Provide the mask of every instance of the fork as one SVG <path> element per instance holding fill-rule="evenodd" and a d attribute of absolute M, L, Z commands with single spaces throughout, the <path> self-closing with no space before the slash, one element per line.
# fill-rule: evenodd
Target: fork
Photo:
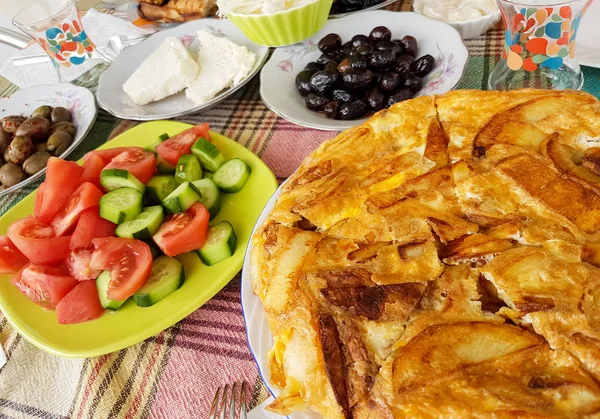
<path fill-rule="evenodd" d="M 218 388 L 212 403 L 209 415 L 209 419 L 235 419 L 236 417 L 240 419 L 246 419 L 247 389 L 246 383 L 242 381 L 241 388 L 238 393 L 238 384 L 234 382 L 232 386 L 227 384 Z"/>
<path fill-rule="evenodd" d="M 135 45 L 146 39 L 150 34 L 144 34 L 146 35 L 134 36 L 114 36 L 109 38 L 106 47 L 97 48 L 100 53 L 108 57 L 111 61 L 117 57 L 125 48 Z M 15 57 L 11 60 L 15 66 L 21 66 L 46 62 L 50 62 L 50 57 L 46 54 L 38 54 L 36 55 Z"/>

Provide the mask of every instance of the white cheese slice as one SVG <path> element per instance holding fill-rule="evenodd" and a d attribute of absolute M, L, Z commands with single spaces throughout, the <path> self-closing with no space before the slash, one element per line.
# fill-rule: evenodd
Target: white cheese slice
<path fill-rule="evenodd" d="M 154 101 L 157 101 L 181 91 L 197 77 L 199 66 L 178 38 L 168 37 L 137 69 L 123 85 L 123 90 L 137 105 L 144 105 Z"/>
<path fill-rule="evenodd" d="M 200 47 L 197 60 L 200 70 L 196 79 L 190 83 L 186 92 L 187 97 L 199 105 L 208 102 L 223 90 L 237 84 L 246 77 L 254 65 L 256 59 L 255 54 L 243 46 L 238 45 L 223 37 L 214 35 L 202 30 L 197 30 Z"/>

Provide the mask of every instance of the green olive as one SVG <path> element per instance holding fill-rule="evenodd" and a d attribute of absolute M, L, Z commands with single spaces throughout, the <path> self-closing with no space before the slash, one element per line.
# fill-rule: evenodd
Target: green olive
<path fill-rule="evenodd" d="M 73 143 L 73 139 L 67 132 L 61 131 L 57 131 L 48 138 L 47 145 L 46 149 L 54 155 L 59 156 Z"/>
<path fill-rule="evenodd" d="M 45 151 L 41 151 L 33 154 L 28 158 L 27 158 L 23 164 L 23 169 L 28 175 L 32 175 L 38 172 L 46 167 L 48 161 L 51 156 L 51 154 Z"/>
<path fill-rule="evenodd" d="M 47 151 L 47 143 L 40 143 L 35 145 L 35 150 L 36 152 L 43 151 Z"/>
<path fill-rule="evenodd" d="M 7 132 L 0 128 L 0 154 L 4 153 L 4 152 L 10 143 L 11 142 L 12 138 L 11 134 L 7 133 Z"/>
<path fill-rule="evenodd" d="M 75 137 L 76 129 L 75 125 L 70 122 L 59 122 L 54 124 L 54 128 L 52 129 L 52 133 L 54 133 L 58 131 L 62 131 L 66 132 L 74 138 Z"/>
<path fill-rule="evenodd" d="M 15 133 L 15 136 L 28 137 L 35 143 L 42 142 L 46 139 L 51 128 L 51 122 L 45 118 L 41 117 L 31 117 L 24 121 L 19 127 Z"/>
<path fill-rule="evenodd" d="M 4 187 L 10 187 L 15 185 L 21 182 L 27 178 L 26 173 L 18 165 L 11 163 L 6 163 L 0 167 L 0 181 Z"/>
<path fill-rule="evenodd" d="M 51 119 L 53 123 L 64 122 L 71 122 L 72 118 L 71 114 L 69 110 L 63 107 L 56 107 L 52 110 L 51 115 Z"/>
<path fill-rule="evenodd" d="M 31 117 L 42 117 L 47 119 L 50 120 L 53 109 L 51 106 L 45 105 L 37 108 L 31 115 Z"/>
<path fill-rule="evenodd" d="M 15 164 L 20 165 L 34 152 L 35 148 L 33 144 L 29 138 L 16 136 L 7 148 L 5 157 L 6 161 Z"/>
<path fill-rule="evenodd" d="M 26 119 L 25 117 L 21 116 L 8 116 L 4 118 L 3 118 L 1 122 L 1 126 L 3 130 L 10 134 L 11 134 L 15 133 L 18 128 Z"/>

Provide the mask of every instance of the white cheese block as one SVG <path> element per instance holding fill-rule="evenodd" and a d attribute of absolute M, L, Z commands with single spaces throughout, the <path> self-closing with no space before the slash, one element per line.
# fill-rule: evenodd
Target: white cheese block
<path fill-rule="evenodd" d="M 214 98 L 219 92 L 236 84 L 245 78 L 253 67 L 256 59 L 255 54 L 243 46 L 239 46 L 224 37 L 216 36 L 202 30 L 197 30 L 200 47 L 197 61 L 200 68 L 197 78 L 189 85 L 186 91 L 186 96 L 199 105 L 207 102 Z"/>
<path fill-rule="evenodd" d="M 137 105 L 144 105 L 154 101 L 157 101 L 181 91 L 197 77 L 199 66 L 178 38 L 168 37 L 137 69 L 123 85 L 123 90 Z"/>

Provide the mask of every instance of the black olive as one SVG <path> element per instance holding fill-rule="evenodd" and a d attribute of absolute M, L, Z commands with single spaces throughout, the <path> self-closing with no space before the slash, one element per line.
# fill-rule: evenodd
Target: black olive
<path fill-rule="evenodd" d="M 333 99 L 343 103 L 350 102 L 356 100 L 356 99 L 355 95 L 350 92 L 346 90 L 341 89 L 337 89 L 333 91 L 332 95 Z"/>
<path fill-rule="evenodd" d="M 314 93 L 309 93 L 305 98 L 305 103 L 308 109 L 315 111 L 319 111 L 329 102 L 328 98 L 322 95 Z"/>
<path fill-rule="evenodd" d="M 408 35 L 401 39 L 402 44 L 404 45 L 404 49 L 405 53 L 414 57 L 416 57 L 418 48 L 416 39 L 413 37 Z"/>
<path fill-rule="evenodd" d="M 355 90 L 363 88 L 367 86 L 371 83 L 373 78 L 373 74 L 370 70 L 366 69 L 358 68 L 351 68 L 342 73 L 342 78 L 345 86 L 351 90 Z"/>
<path fill-rule="evenodd" d="M 304 70 L 312 70 L 313 72 L 320 71 L 323 69 L 323 65 L 319 64 L 315 62 L 309 62 L 304 68 Z"/>
<path fill-rule="evenodd" d="M 374 88 L 369 94 L 366 100 L 370 108 L 374 110 L 374 111 L 378 111 L 384 108 L 386 103 L 386 98 L 382 92 L 378 88 Z"/>
<path fill-rule="evenodd" d="M 363 55 L 367 56 L 371 54 L 374 50 L 374 48 L 371 44 L 368 44 L 364 45 L 359 45 L 355 47 L 354 46 L 350 52 L 350 56 L 359 55 Z"/>
<path fill-rule="evenodd" d="M 349 61 L 350 67 L 355 68 L 367 68 L 368 64 L 368 58 L 362 55 L 356 55 L 351 57 L 350 57 Z"/>
<path fill-rule="evenodd" d="M 391 41 L 394 42 L 400 49 L 399 55 L 400 54 L 404 54 L 405 52 L 405 48 L 403 43 L 402 40 L 398 39 L 395 39 Z"/>
<path fill-rule="evenodd" d="M 340 62 L 345 58 L 345 55 L 342 50 L 338 50 L 331 53 L 331 54 L 335 61 Z"/>
<path fill-rule="evenodd" d="M 384 41 L 379 41 L 375 46 L 376 51 L 377 50 L 392 50 L 397 55 L 401 53 L 402 49 L 401 47 L 400 47 L 395 43 L 391 41 L 383 40 Z"/>
<path fill-rule="evenodd" d="M 324 67 L 323 71 L 337 72 L 337 69 L 339 64 L 335 61 L 329 61 Z"/>
<path fill-rule="evenodd" d="M 337 70 L 338 71 L 343 73 L 345 71 L 349 68 L 350 68 L 350 58 L 346 58 L 338 65 Z"/>
<path fill-rule="evenodd" d="M 411 73 L 406 73 L 408 74 L 403 75 L 404 82 L 404 86 L 410 88 L 413 92 L 417 92 L 421 87 L 422 83 L 420 78 Z"/>
<path fill-rule="evenodd" d="M 333 54 L 328 53 L 324 53 L 318 58 L 316 62 L 324 66 L 326 64 L 330 61 L 336 61 L 334 56 L 333 55 Z"/>
<path fill-rule="evenodd" d="M 336 101 L 338 100 L 334 100 L 329 102 L 323 107 L 323 111 L 327 117 L 333 119 L 337 119 L 338 117 L 338 110 L 340 106 L 340 102 Z"/>
<path fill-rule="evenodd" d="M 388 107 L 393 105 L 396 103 L 410 99 L 413 97 L 413 93 L 409 88 L 405 87 L 399 90 L 394 94 L 389 97 L 388 100 L 387 105 Z"/>
<path fill-rule="evenodd" d="M 396 54 L 391 50 L 378 50 L 380 51 L 375 51 L 370 55 L 369 60 L 369 66 L 376 69 L 385 69 L 391 67 L 395 62 L 396 58 Z"/>
<path fill-rule="evenodd" d="M 406 55 L 401 55 L 397 58 L 396 63 L 396 69 L 399 74 L 402 75 L 406 74 L 410 72 L 411 65 L 414 60 L 413 56 L 408 55 L 404 54 Z"/>
<path fill-rule="evenodd" d="M 347 41 L 342 47 L 342 51 L 344 55 L 349 55 L 351 50 L 352 50 L 353 46 L 351 41 Z"/>
<path fill-rule="evenodd" d="M 341 49 L 342 45 L 341 37 L 337 34 L 331 33 L 322 38 L 318 43 L 318 47 L 320 51 L 326 53 L 335 51 Z"/>
<path fill-rule="evenodd" d="M 352 47 L 356 47 L 360 45 L 371 45 L 371 43 L 368 37 L 364 35 L 356 35 L 351 39 Z"/>
<path fill-rule="evenodd" d="M 402 79 L 397 73 L 393 72 L 386 72 L 383 76 L 379 84 L 380 88 L 385 91 L 389 92 L 394 90 L 401 85 Z"/>
<path fill-rule="evenodd" d="M 339 108 L 339 115 L 341 119 L 346 120 L 352 120 L 360 118 L 366 115 L 367 111 L 368 111 L 367 107 L 364 102 L 360 100 L 358 100 L 351 102 L 342 104 Z"/>
<path fill-rule="evenodd" d="M 417 59 L 412 63 L 411 68 L 412 72 L 419 77 L 424 77 L 431 72 L 435 64 L 435 60 L 433 56 L 427 54 Z"/>
<path fill-rule="evenodd" d="M 295 81 L 298 92 L 303 96 L 307 95 L 311 91 L 310 80 L 314 73 L 310 70 L 304 70 L 297 74 Z"/>
<path fill-rule="evenodd" d="M 372 43 L 376 43 L 377 41 L 386 40 L 391 40 L 391 32 L 387 27 L 383 26 L 378 26 L 371 31 L 369 35 L 369 39 Z"/>
<path fill-rule="evenodd" d="M 323 93 L 329 90 L 333 87 L 339 76 L 337 72 L 325 71 L 320 71 L 311 76 L 310 82 L 310 87 L 313 92 Z"/>
<path fill-rule="evenodd" d="M 374 84 L 378 85 L 381 81 L 383 77 L 384 73 L 382 72 L 378 72 L 374 71 L 373 74 L 373 80 Z"/>

